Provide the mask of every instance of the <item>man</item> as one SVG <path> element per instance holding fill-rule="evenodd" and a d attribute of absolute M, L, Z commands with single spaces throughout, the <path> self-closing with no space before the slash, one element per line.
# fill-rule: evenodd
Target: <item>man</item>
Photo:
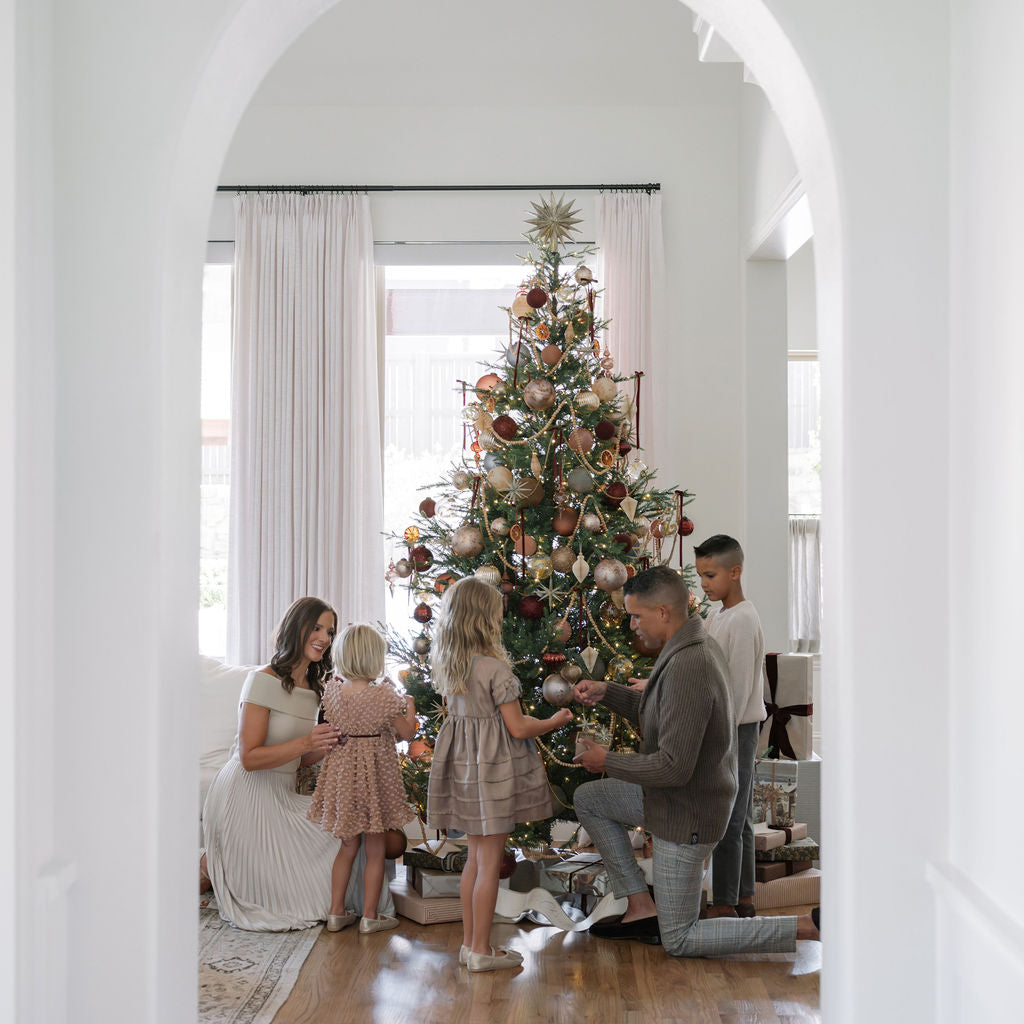
<path fill-rule="evenodd" d="M 699 919 L 704 864 L 725 832 L 737 791 L 736 728 L 722 652 L 706 633 L 700 616 L 689 617 L 689 590 L 681 577 L 664 565 L 637 574 L 624 587 L 626 609 L 633 630 L 646 647 L 662 648 L 643 692 L 615 683 L 582 679 L 576 686 L 576 697 L 588 706 L 601 702 L 636 726 L 643 738 L 640 753 L 610 752 L 584 739 L 585 751 L 574 759 L 591 772 L 609 776 L 578 787 L 574 799 L 577 816 L 601 852 L 614 895 L 628 899 L 622 918 L 590 927 L 593 936 L 661 943 L 672 956 L 703 956 L 795 950 L 795 939 L 819 939 L 819 932 L 811 916 Z M 654 902 L 633 852 L 627 830 L 641 825 L 653 834 Z"/>

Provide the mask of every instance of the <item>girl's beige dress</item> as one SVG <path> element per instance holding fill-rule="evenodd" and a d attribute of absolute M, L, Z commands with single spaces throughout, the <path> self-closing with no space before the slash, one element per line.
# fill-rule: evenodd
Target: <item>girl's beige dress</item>
<path fill-rule="evenodd" d="M 339 679 L 327 684 L 323 702 L 325 719 L 342 732 L 341 742 L 327 755 L 320 770 L 308 817 L 326 832 L 343 839 L 369 832 L 378 833 L 393 828 L 399 829 L 416 816 L 407 800 L 396 751 L 392 723 L 395 716 L 404 712 L 406 705 L 393 686 L 386 682 L 355 692 L 344 687 Z"/>
<path fill-rule="evenodd" d="M 545 819 L 553 815 L 552 797 L 537 746 L 532 739 L 516 739 L 508 732 L 498 706 L 520 697 L 520 683 L 506 664 L 492 657 L 476 656 L 471 663 L 466 694 L 448 697 L 448 712 L 436 739 L 429 780 L 427 817 L 430 828 L 457 829 L 472 835 L 506 834 L 517 824 Z"/>

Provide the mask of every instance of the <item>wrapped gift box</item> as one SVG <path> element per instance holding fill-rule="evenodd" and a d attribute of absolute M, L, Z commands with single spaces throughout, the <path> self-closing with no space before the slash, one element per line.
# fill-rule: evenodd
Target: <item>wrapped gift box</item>
<path fill-rule="evenodd" d="M 813 654 L 766 654 L 765 659 L 765 680 L 764 695 L 768 718 L 762 723 L 757 753 L 760 758 L 770 751 L 771 758 L 782 758 L 796 761 L 809 759 L 812 754 L 812 722 Z"/>
<path fill-rule="evenodd" d="M 610 890 L 605 867 L 598 852 L 579 854 L 553 864 L 545 865 L 540 872 L 540 885 L 553 893 L 601 896 L 606 895 Z M 653 863 L 651 858 L 637 858 L 644 875 L 648 885 L 653 884 Z"/>
<path fill-rule="evenodd" d="M 456 897 L 434 898 L 424 898 L 404 879 L 395 879 L 389 884 L 397 913 L 420 924 L 430 924 L 462 921 L 461 901 Z"/>
<path fill-rule="evenodd" d="M 467 858 L 467 845 L 446 839 L 442 844 L 419 845 L 405 852 L 402 857 L 403 863 L 408 867 L 416 867 L 459 874 L 465 865 Z"/>
<path fill-rule="evenodd" d="M 813 860 L 805 860 L 768 862 L 756 862 L 755 867 L 755 882 L 765 882 L 795 874 L 805 871 L 813 867 Z"/>
<path fill-rule="evenodd" d="M 756 761 L 753 790 L 753 822 L 789 827 L 795 824 L 799 762 L 768 760 Z"/>
<path fill-rule="evenodd" d="M 820 903 L 820 871 L 814 867 L 800 873 L 766 882 L 755 882 L 754 906 L 760 910 Z"/>
<path fill-rule="evenodd" d="M 791 828 L 774 827 L 762 822 L 754 825 L 754 845 L 755 851 L 766 851 L 806 837 L 807 833 L 807 825 L 803 823 L 795 823 Z"/>
<path fill-rule="evenodd" d="M 407 880 L 419 895 L 425 898 L 433 898 L 458 897 L 461 878 L 461 873 L 455 873 L 412 866 L 406 866 Z"/>
<path fill-rule="evenodd" d="M 810 860 L 819 860 L 820 853 L 817 841 L 812 838 L 804 838 L 791 843 L 785 844 L 766 851 L 755 851 L 755 859 L 760 862 L 768 862 Z"/>

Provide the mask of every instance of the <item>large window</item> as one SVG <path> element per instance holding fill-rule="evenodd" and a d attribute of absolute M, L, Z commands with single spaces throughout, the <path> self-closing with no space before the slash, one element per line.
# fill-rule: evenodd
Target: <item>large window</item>
<path fill-rule="evenodd" d="M 401 534 L 429 490 L 420 490 L 438 481 L 463 455 L 461 380 L 474 384 L 485 371 L 481 363 L 492 364 L 508 346 L 508 316 L 499 307 L 509 305 L 523 276 L 522 266 L 388 266 L 386 272 L 384 459 L 385 530 Z M 408 593 L 398 588 L 388 599 L 388 623 L 403 633 L 410 633 L 413 625 Z M 387 558 L 399 558 L 403 552 L 388 545 Z"/>
<path fill-rule="evenodd" d="M 202 460 L 200 494 L 200 577 L 199 648 L 201 653 L 222 658 L 226 650 L 226 611 L 228 543 L 230 385 L 231 369 L 232 264 L 228 263 L 208 263 L 204 269 L 201 390 Z"/>
<path fill-rule="evenodd" d="M 789 467 L 789 514 L 804 516 L 821 514 L 820 373 L 816 353 L 791 353 L 788 366 L 788 384 L 789 406 L 788 429 Z"/>

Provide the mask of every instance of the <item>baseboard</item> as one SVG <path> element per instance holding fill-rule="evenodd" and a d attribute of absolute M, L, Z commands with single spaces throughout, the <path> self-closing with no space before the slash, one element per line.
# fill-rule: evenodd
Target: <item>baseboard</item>
<path fill-rule="evenodd" d="M 1024 988 L 1024 924 L 1012 917 L 956 865 L 930 862 L 925 872 L 934 892 L 936 911 L 936 976 L 938 980 L 938 1024 L 957 1024 L 970 1020 L 992 1024 L 1019 1024 L 1021 1017 L 1019 994 Z"/>

